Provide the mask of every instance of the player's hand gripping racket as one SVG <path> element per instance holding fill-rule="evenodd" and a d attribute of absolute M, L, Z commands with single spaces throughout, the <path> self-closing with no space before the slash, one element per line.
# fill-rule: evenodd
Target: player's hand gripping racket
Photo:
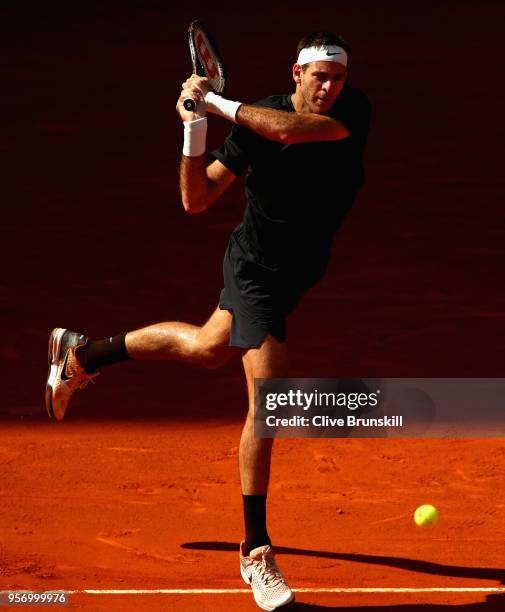
<path fill-rule="evenodd" d="M 195 20 L 189 25 L 188 34 L 189 46 L 193 68 L 193 72 L 198 75 L 207 78 L 211 87 L 216 93 L 220 94 L 224 91 L 225 83 L 224 67 L 221 56 L 210 34 L 200 20 Z M 196 102 L 191 98 L 186 98 L 183 103 L 185 109 L 189 111 L 195 111 L 196 107 Z"/>

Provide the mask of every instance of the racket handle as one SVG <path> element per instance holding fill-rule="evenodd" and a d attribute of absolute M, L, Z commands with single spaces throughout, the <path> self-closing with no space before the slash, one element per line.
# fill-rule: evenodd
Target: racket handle
<path fill-rule="evenodd" d="M 196 102 L 191 98 L 187 98 L 183 101 L 183 105 L 184 107 L 187 111 L 194 112 L 196 109 Z"/>

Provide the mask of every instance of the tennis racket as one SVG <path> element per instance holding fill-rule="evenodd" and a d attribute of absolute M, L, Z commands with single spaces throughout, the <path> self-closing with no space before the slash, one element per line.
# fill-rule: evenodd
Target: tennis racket
<path fill-rule="evenodd" d="M 225 79 L 223 61 L 215 43 L 207 29 L 200 20 L 194 20 L 190 25 L 188 29 L 188 39 L 191 58 L 194 73 L 200 76 L 207 78 L 214 92 L 220 94 L 224 91 L 225 83 Z M 196 102 L 191 98 L 186 98 L 183 103 L 185 109 L 193 112 L 196 108 Z"/>

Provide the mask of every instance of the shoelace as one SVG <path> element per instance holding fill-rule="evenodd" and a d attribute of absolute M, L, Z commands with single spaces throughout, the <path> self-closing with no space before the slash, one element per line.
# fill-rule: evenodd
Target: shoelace
<path fill-rule="evenodd" d="M 261 561 L 257 562 L 259 571 L 260 577 L 264 583 L 268 586 L 275 587 L 282 583 L 283 579 L 279 569 L 276 564 L 273 558 L 269 556 L 268 561 L 266 556 L 263 552 Z"/>

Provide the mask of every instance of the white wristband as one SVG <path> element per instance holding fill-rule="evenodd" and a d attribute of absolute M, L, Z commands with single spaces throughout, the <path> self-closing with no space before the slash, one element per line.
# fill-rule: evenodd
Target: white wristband
<path fill-rule="evenodd" d="M 223 117 L 231 121 L 236 123 L 236 114 L 242 103 L 228 100 L 217 94 L 211 91 L 209 91 L 204 98 L 207 110 Z"/>
<path fill-rule="evenodd" d="M 190 157 L 195 157 L 203 155 L 206 149 L 207 117 L 203 117 L 192 121 L 184 121 L 184 136 L 183 155 Z"/>

